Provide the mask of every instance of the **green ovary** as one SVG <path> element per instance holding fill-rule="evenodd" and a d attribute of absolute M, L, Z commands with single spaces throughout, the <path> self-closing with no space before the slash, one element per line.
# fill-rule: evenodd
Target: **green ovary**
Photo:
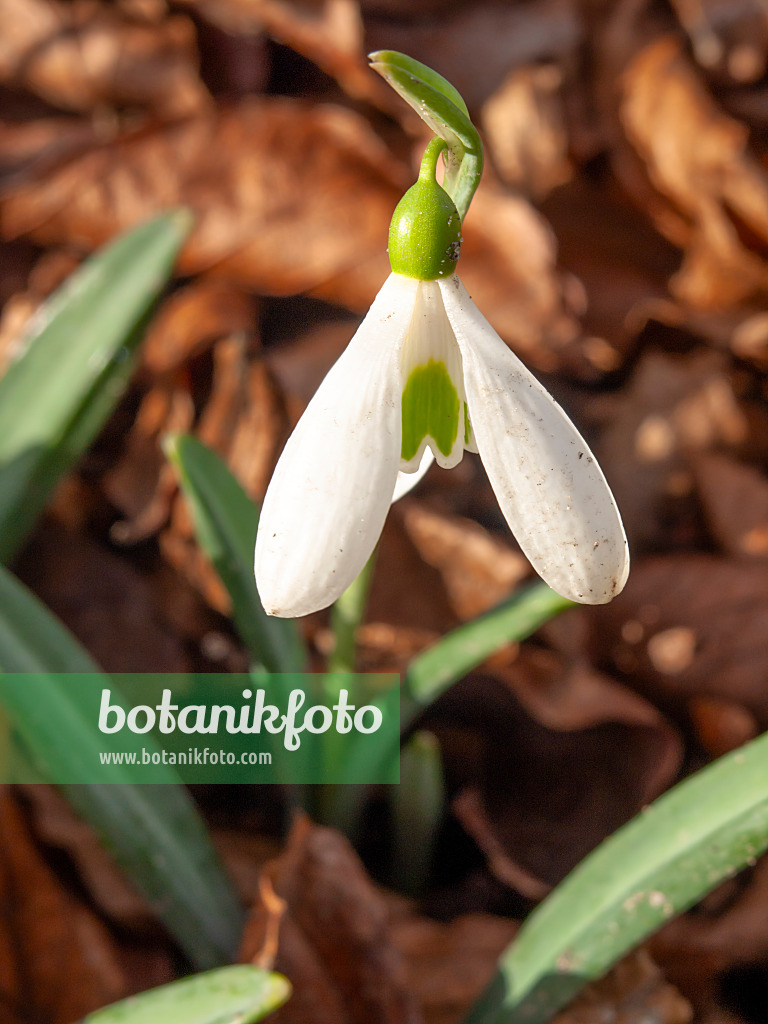
<path fill-rule="evenodd" d="M 429 435 L 443 455 L 448 457 L 453 449 L 458 434 L 460 406 L 459 396 L 444 362 L 430 359 L 428 363 L 417 367 L 410 373 L 402 394 L 402 439 L 401 458 L 407 462 L 415 457 L 424 438 Z"/>

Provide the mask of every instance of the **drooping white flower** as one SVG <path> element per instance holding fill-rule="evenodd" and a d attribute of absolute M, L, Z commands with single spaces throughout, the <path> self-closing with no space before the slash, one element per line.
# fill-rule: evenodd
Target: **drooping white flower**
<path fill-rule="evenodd" d="M 296 617 L 324 608 L 337 599 L 363 569 L 377 542 L 391 502 L 408 490 L 407 473 L 419 477 L 429 465 L 429 451 L 443 469 L 457 465 L 466 450 L 479 453 L 506 521 L 538 574 L 558 593 L 580 603 L 597 604 L 611 600 L 623 588 L 629 569 L 627 542 L 616 504 L 597 462 L 567 415 L 503 342 L 475 306 L 454 271 L 460 243 L 460 222 L 454 204 L 433 177 L 440 143 L 425 158 L 419 179 L 396 210 L 388 246 L 393 270 L 351 342 L 322 383 L 286 445 L 269 486 L 261 512 L 255 552 L 256 582 L 264 608 L 272 615 Z"/>
<path fill-rule="evenodd" d="M 627 544 L 618 510 L 597 462 L 566 414 L 502 341 L 472 301 L 456 275 L 428 282 L 392 273 L 348 347 L 325 378 L 286 445 L 271 482 L 261 512 L 255 562 L 257 586 L 267 612 L 278 616 L 300 616 L 327 606 L 357 577 L 377 544 L 400 471 L 417 469 L 428 444 L 440 466 L 448 468 L 458 464 L 465 450 L 478 451 L 507 522 L 536 571 L 558 594 L 589 605 L 607 602 L 623 588 L 629 569 Z"/>

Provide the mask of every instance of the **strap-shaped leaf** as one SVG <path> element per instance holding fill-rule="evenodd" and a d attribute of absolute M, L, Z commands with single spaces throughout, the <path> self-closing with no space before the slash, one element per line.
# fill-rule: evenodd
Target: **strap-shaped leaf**
<path fill-rule="evenodd" d="M 284 1003 L 290 994 L 290 984 L 284 976 L 247 965 L 235 965 L 193 976 L 150 990 L 90 1014 L 81 1024 L 254 1024 Z"/>
<path fill-rule="evenodd" d="M 158 765 L 155 778 L 166 785 L 134 785 L 131 764 L 104 766 L 104 778 L 110 784 L 61 786 L 70 803 L 94 828 L 126 874 L 141 891 L 195 964 L 207 968 L 231 961 L 238 945 L 242 913 L 193 803 L 172 767 Z M 36 597 L 7 571 L 0 566 L 0 704 L 35 768 L 48 780 L 77 776 L 79 765 L 99 763 L 99 752 L 111 749 L 111 736 L 96 732 L 95 724 L 78 703 L 78 688 L 67 686 L 67 673 L 99 673 L 99 669 L 79 643 Z M 120 733 L 118 750 L 153 746 L 151 737 Z M 33 691 L 7 673 L 40 673 Z M 113 681 L 104 674 L 103 685 L 110 688 L 116 702 L 119 698 Z"/>
<path fill-rule="evenodd" d="M 413 659 L 406 672 L 402 690 L 402 718 L 404 728 L 419 711 L 437 699 L 444 691 L 504 645 L 523 640 L 552 618 L 573 605 L 569 600 L 558 595 L 543 583 L 537 583 L 521 591 L 481 616 L 454 629 Z"/>
<path fill-rule="evenodd" d="M 23 541 L 61 475 L 67 471 L 99 432 L 121 395 L 130 376 L 135 349 L 141 337 L 141 325 L 170 274 L 176 255 L 190 228 L 191 216 L 179 209 L 147 223 L 122 236 L 85 262 L 33 317 L 20 354 L 0 381 L 0 560 L 7 562 Z"/>
<path fill-rule="evenodd" d="M 762 736 L 680 783 L 598 847 L 565 879 L 531 916 L 500 961 L 498 973 L 469 1014 L 465 1024 L 544 1024 L 588 982 L 601 977 L 621 956 L 676 915 L 687 909 L 726 879 L 750 864 L 768 847 L 768 735 Z"/>
<path fill-rule="evenodd" d="M 191 509 L 198 541 L 214 565 L 232 600 L 233 617 L 239 633 L 255 660 L 271 672 L 303 671 L 306 664 L 306 652 L 294 621 L 267 616 L 256 589 L 253 567 L 253 556 L 258 520 L 258 510 L 220 457 L 191 435 L 172 435 L 164 440 L 164 450 L 177 471 L 182 489 Z"/>

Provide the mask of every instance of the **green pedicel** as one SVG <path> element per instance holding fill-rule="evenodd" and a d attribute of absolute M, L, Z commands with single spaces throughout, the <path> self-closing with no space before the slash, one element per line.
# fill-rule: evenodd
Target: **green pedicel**
<path fill-rule="evenodd" d="M 430 436 L 442 454 L 448 457 L 453 449 L 458 434 L 460 403 L 457 391 L 442 361 L 429 360 L 428 364 L 417 367 L 410 373 L 402 394 L 402 441 L 401 458 L 409 462 L 417 453 L 424 438 Z"/>
<path fill-rule="evenodd" d="M 426 281 L 450 276 L 454 272 L 461 245 L 461 218 L 450 196 L 437 182 L 435 176 L 437 160 L 445 145 L 440 139 L 433 139 L 427 148 L 421 166 L 418 181 L 407 192 L 396 208 L 390 227 L 388 251 L 392 270 L 404 276 Z"/>

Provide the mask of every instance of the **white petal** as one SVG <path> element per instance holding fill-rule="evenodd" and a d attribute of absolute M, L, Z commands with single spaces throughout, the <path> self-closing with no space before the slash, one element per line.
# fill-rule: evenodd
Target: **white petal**
<path fill-rule="evenodd" d="M 284 617 L 305 615 L 331 604 L 360 573 L 378 540 L 393 494 L 400 459 L 401 437 L 401 348 L 411 318 L 417 282 L 391 274 L 345 352 L 328 373 L 286 445 L 269 486 L 261 513 L 255 551 L 256 585 L 267 613 Z"/>
<path fill-rule="evenodd" d="M 393 504 L 409 493 L 424 476 L 434 461 L 434 455 L 431 448 L 427 447 L 423 452 L 418 469 L 414 472 L 409 473 L 399 472 L 397 478 L 392 499 Z"/>
<path fill-rule="evenodd" d="M 419 468 L 425 449 L 430 447 L 439 465 L 446 470 L 455 467 L 463 458 L 465 429 L 463 373 L 460 353 L 447 317 L 438 281 L 419 281 L 411 322 L 403 349 L 402 363 L 403 391 L 403 444 L 409 458 L 401 458 L 401 471 L 411 472 Z M 419 375 L 430 371 L 439 376 L 428 384 Z M 409 399 L 408 391 L 414 387 Z"/>
<path fill-rule="evenodd" d="M 598 464 L 567 415 L 508 348 L 477 309 L 456 275 L 440 282 L 447 313 L 462 353 L 470 418 L 480 455 L 503 513 L 527 557 L 546 582 L 561 595 L 585 604 L 606 603 L 622 590 L 629 571 L 628 548 L 618 509 Z"/>

